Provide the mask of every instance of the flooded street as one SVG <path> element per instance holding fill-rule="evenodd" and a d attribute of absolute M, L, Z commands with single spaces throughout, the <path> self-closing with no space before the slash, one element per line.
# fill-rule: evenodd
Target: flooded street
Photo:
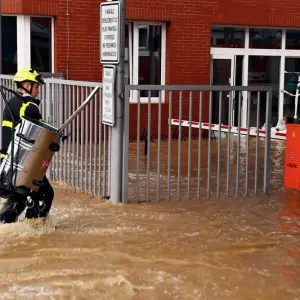
<path fill-rule="evenodd" d="M 1 299 L 22 299 L 30 297 L 36 299 L 77 299 L 300 299 L 300 222 L 299 195 L 291 192 L 265 198 L 221 199 L 207 201 L 175 202 L 171 204 L 135 204 L 114 206 L 101 200 L 82 195 L 56 184 L 56 200 L 49 220 L 44 224 L 38 221 L 1 225 L 0 232 L 1 239 L 0 286 Z"/>
<path fill-rule="evenodd" d="M 54 184 L 56 195 L 50 217 L 45 224 L 40 221 L 25 221 L 14 224 L 1 224 L 0 229 L 0 295 L 1 299 L 196 299 L 218 300 L 279 299 L 295 300 L 300 298 L 300 194 L 292 191 L 284 191 L 282 187 L 283 155 L 284 144 L 272 148 L 272 153 L 279 158 L 272 163 L 271 185 L 277 191 L 267 196 L 261 196 L 221 198 L 213 197 L 209 200 L 186 200 L 157 203 L 123 204 L 115 206 L 98 198 L 92 197 L 58 183 Z M 135 195 L 135 181 L 129 191 Z M 151 193 L 155 200 L 155 187 Z M 135 165 L 129 171 L 134 172 Z"/>
<path fill-rule="evenodd" d="M 260 138 L 257 145 L 256 138 L 249 138 L 249 153 L 246 136 L 241 136 L 239 152 L 237 135 L 231 135 L 230 143 L 224 134 L 220 140 L 220 148 L 219 150 L 219 139 L 211 140 L 210 171 L 208 173 L 209 145 L 208 139 L 203 139 L 200 148 L 198 140 L 191 140 L 191 151 L 189 155 L 189 140 L 181 140 L 179 156 L 178 140 L 171 140 L 170 152 L 168 148 L 168 141 L 161 141 L 159 152 L 157 139 L 150 143 L 151 151 L 149 155 L 144 154 L 145 143 L 141 140 L 139 150 L 136 142 L 129 143 L 129 170 L 128 174 L 129 190 L 129 202 L 142 202 L 147 201 L 147 194 L 150 202 L 169 200 L 204 199 L 208 198 L 208 177 L 210 177 L 210 198 L 217 197 L 218 167 L 218 162 L 220 166 L 219 179 L 220 197 L 227 196 L 227 189 L 230 196 L 242 196 L 255 194 L 255 179 L 257 175 L 257 195 L 263 193 L 265 159 L 265 138 Z M 285 153 L 285 141 L 273 140 L 271 144 L 269 173 L 270 177 L 270 191 L 280 191 L 283 187 L 283 169 Z M 190 182 L 189 179 L 189 156 L 190 158 Z M 157 178 L 161 178 L 158 186 Z M 200 160 L 198 154 L 201 148 Z M 256 156 L 256 144 L 258 152 Z M 247 152 L 249 154 L 247 164 Z M 255 167 L 257 162 L 257 170 Z"/>

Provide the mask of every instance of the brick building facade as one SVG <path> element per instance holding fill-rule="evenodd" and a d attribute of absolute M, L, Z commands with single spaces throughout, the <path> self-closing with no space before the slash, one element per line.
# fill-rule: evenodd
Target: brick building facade
<path fill-rule="evenodd" d="M 126 15 L 127 22 L 127 63 L 129 82 L 136 84 L 220 84 L 273 84 L 275 88 L 274 120 L 283 117 L 286 109 L 291 109 L 291 99 L 287 99 L 279 90 L 296 80 L 291 77 L 287 78 L 284 72 L 287 66 L 293 71 L 300 71 L 300 18 L 299 14 L 300 2 L 295 0 L 275 2 L 270 0 L 191 0 L 187 1 L 173 0 L 160 1 L 156 0 L 149 1 L 127 0 Z M 20 50 L 14 60 L 13 70 L 28 63 L 30 57 L 36 59 L 26 37 L 33 34 L 32 29 L 22 26 L 34 21 L 48 31 L 48 48 L 40 51 L 41 71 L 64 73 L 65 78 L 74 80 L 101 81 L 101 66 L 99 56 L 99 28 L 100 0 L 2 0 L 2 12 L 4 17 L 16 16 L 16 47 L 24 49 L 24 56 Z M 151 68 L 147 64 L 149 33 L 158 43 L 158 58 L 155 62 L 155 69 L 152 73 L 152 82 L 149 74 L 143 74 L 144 70 Z M 217 81 L 214 77 L 213 68 L 220 73 Z M 50 23 L 42 22 L 41 17 L 49 17 Z M 47 57 L 47 50 L 49 58 L 49 67 L 45 68 Z M 132 105 L 132 116 L 135 116 L 135 105 Z M 157 105 L 153 104 L 154 108 L 152 112 L 155 116 Z M 136 126 L 132 118 L 132 126 Z M 39 37 L 31 39 L 37 39 L 38 46 Z M 2 45 L 5 47 L 5 38 Z"/>

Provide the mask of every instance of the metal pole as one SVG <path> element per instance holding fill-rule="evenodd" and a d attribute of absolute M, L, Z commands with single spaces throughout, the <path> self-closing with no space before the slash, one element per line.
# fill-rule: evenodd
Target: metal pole
<path fill-rule="evenodd" d="M 124 62 L 125 56 L 125 16 L 126 0 L 120 0 L 120 58 L 119 63 L 116 68 L 116 98 L 115 115 L 116 119 L 115 121 L 115 125 L 112 129 L 111 154 L 112 159 L 111 166 L 111 177 L 114 188 L 111 189 L 111 199 L 112 203 L 116 204 L 122 201 L 122 178 L 123 156 L 123 141 L 124 121 L 125 99 L 125 80 L 124 82 L 125 70 Z"/>
<path fill-rule="evenodd" d="M 266 118 L 266 132 L 265 143 L 264 164 L 264 192 L 265 194 L 269 193 L 270 170 L 270 164 L 271 140 L 271 122 L 272 104 L 271 100 L 272 92 L 272 88 L 270 88 L 267 92 L 267 97 Z"/>

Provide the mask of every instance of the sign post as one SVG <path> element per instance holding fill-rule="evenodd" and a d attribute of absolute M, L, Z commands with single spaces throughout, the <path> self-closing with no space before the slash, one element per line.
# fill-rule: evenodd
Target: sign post
<path fill-rule="evenodd" d="M 126 0 L 113 1 L 112 0 L 101 3 L 100 8 L 100 60 L 103 65 L 103 78 L 102 101 L 102 123 L 110 126 L 111 142 L 109 147 L 110 151 L 109 156 L 109 188 L 110 200 L 115 204 L 122 202 L 123 146 L 124 117 L 125 101 L 124 97 L 125 89 L 125 80 L 124 82 L 125 70 L 124 64 L 125 56 L 125 6 Z"/>
<path fill-rule="evenodd" d="M 118 64 L 120 59 L 120 1 L 112 1 L 110 2 L 105 2 L 101 4 L 101 35 L 100 56 L 100 60 L 102 64 Z"/>

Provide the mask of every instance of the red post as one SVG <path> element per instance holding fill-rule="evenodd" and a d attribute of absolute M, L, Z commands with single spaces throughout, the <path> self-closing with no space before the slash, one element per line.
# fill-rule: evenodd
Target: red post
<path fill-rule="evenodd" d="M 300 189 L 300 124 L 287 124 L 286 145 L 285 157 L 284 180 L 284 188 L 290 188 L 295 189 L 299 191 Z"/>

